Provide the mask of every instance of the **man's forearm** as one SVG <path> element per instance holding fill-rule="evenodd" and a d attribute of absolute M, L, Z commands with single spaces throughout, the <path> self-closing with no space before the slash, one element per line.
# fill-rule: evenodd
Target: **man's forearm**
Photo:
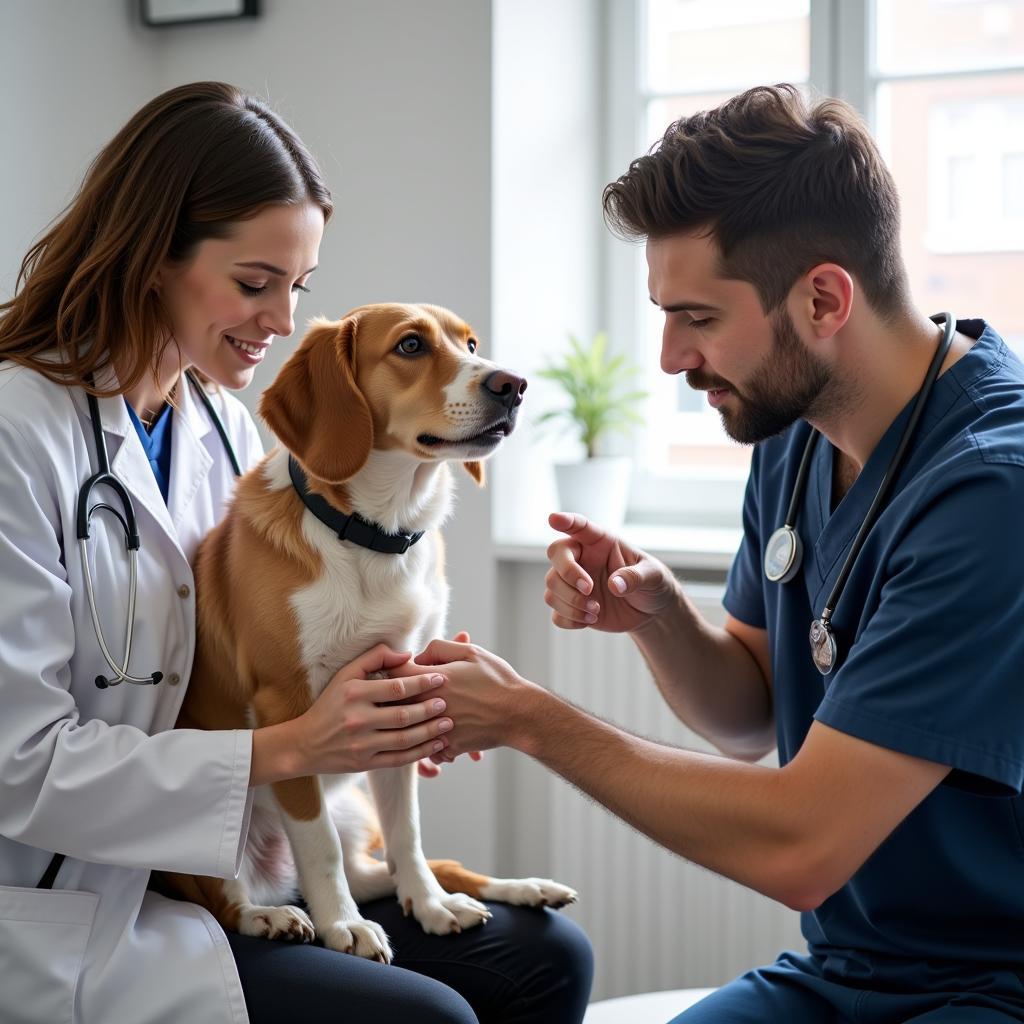
<path fill-rule="evenodd" d="M 531 686 L 512 745 L 544 764 L 659 844 L 692 861 L 796 908 L 808 904 L 802 845 L 807 832 L 799 808 L 790 807 L 782 796 L 781 771 L 652 743 L 606 724 L 540 687 Z"/>
<path fill-rule="evenodd" d="M 756 760 L 775 747 L 774 723 L 770 690 L 756 661 L 742 643 L 725 630 L 707 623 L 679 587 L 674 605 L 632 635 L 666 701 L 680 720 L 728 755 L 746 760 Z"/>

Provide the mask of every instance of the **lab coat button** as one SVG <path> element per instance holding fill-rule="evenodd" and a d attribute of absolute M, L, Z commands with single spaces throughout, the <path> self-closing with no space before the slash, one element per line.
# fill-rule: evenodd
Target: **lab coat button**
<path fill-rule="evenodd" d="M 185 584 L 181 584 L 178 589 L 177 592 L 180 598 L 185 599 L 189 597 L 191 593 L 190 587 Z"/>
<path fill-rule="evenodd" d="M 172 673 L 168 678 L 168 683 L 173 686 L 180 683 L 180 675 L 176 673 Z"/>

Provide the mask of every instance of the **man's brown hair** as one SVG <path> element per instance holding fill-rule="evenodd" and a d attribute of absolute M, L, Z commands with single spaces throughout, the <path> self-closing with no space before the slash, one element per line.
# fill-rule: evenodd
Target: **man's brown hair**
<path fill-rule="evenodd" d="M 679 232 L 706 232 L 714 239 L 720 254 L 719 275 L 754 285 L 766 313 L 778 308 L 801 275 L 822 261 L 838 263 L 856 279 L 874 310 L 888 318 L 908 305 L 908 285 L 899 246 L 899 201 L 893 179 L 859 114 L 842 100 L 830 99 L 811 105 L 792 84 L 751 88 L 716 108 L 674 121 L 649 153 L 634 160 L 626 173 L 605 188 L 602 200 L 609 227 L 625 238 L 659 238 Z"/>

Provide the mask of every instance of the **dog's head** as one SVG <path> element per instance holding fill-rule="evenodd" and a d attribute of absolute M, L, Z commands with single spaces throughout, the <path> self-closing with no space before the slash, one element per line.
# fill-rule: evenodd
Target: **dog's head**
<path fill-rule="evenodd" d="M 258 411 L 275 435 L 313 476 L 330 483 L 342 483 L 362 468 L 373 449 L 404 450 L 421 461 L 458 460 L 479 483 L 483 478 L 482 459 L 489 456 L 514 428 L 526 381 L 479 356 L 479 341 L 469 325 L 444 308 L 428 305 L 381 304 L 356 308 L 339 321 L 316 320 L 261 398 Z"/>

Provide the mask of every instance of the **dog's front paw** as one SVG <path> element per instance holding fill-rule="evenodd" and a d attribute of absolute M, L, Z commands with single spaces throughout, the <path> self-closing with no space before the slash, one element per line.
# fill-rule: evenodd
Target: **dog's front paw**
<path fill-rule="evenodd" d="M 319 931 L 319 935 L 326 946 L 337 951 L 384 963 L 390 963 L 393 956 L 386 933 L 376 922 L 360 919 L 346 921 L 339 921 Z"/>
<path fill-rule="evenodd" d="M 460 893 L 441 893 L 436 895 L 426 894 L 417 898 L 406 899 L 403 904 L 406 914 L 411 912 L 427 933 L 438 935 L 457 933 L 485 922 L 491 918 L 491 913 L 486 906 L 466 894 Z"/>
<path fill-rule="evenodd" d="M 558 908 L 577 901 L 578 893 L 570 887 L 549 879 L 533 878 L 524 879 L 496 879 L 483 888 L 483 894 L 486 898 L 515 905 L 532 906 L 544 906 Z"/>
<path fill-rule="evenodd" d="M 315 936 L 315 930 L 312 922 L 307 914 L 296 906 L 255 906 L 251 905 L 240 910 L 238 931 L 244 935 L 304 943 L 312 942 Z"/>

